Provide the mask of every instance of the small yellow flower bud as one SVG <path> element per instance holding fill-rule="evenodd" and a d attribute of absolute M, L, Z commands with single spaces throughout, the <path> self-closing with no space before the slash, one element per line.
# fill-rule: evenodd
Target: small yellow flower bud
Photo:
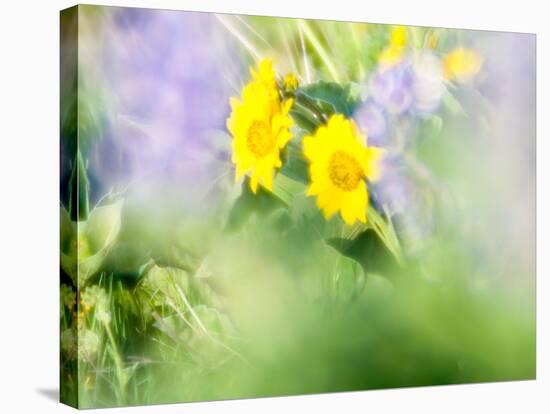
<path fill-rule="evenodd" d="M 297 89 L 299 83 L 297 78 L 293 73 L 290 73 L 286 74 L 283 81 L 284 89 L 287 91 L 293 91 Z"/>

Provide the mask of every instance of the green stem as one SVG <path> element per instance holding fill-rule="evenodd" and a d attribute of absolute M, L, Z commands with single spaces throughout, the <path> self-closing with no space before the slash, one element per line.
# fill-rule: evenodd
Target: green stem
<path fill-rule="evenodd" d="M 296 102 L 302 106 L 310 111 L 320 122 L 325 123 L 327 122 L 327 117 L 316 105 L 309 97 L 302 92 L 298 91 L 295 95 Z"/>
<path fill-rule="evenodd" d="M 370 205 L 369 206 L 367 212 L 368 220 L 371 224 L 371 226 L 395 257 L 400 266 L 404 266 L 404 262 L 399 242 L 391 221 L 388 224 L 381 215 Z"/>

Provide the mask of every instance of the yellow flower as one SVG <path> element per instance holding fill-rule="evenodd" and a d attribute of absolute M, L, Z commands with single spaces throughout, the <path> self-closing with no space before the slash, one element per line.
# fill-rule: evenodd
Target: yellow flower
<path fill-rule="evenodd" d="M 292 98 L 282 102 L 277 85 L 275 75 L 271 61 L 266 59 L 259 64 L 258 70 L 251 69 L 252 80 L 242 89 L 242 100 L 231 98 L 230 103 L 232 112 L 227 122 L 227 127 L 233 137 L 232 144 L 232 161 L 236 167 L 236 181 L 249 172 L 250 176 L 250 190 L 256 194 L 259 183 L 269 190 L 272 190 L 273 174 L 274 169 L 282 166 L 280 155 L 281 151 L 292 138 L 289 129 L 292 125 L 292 120 L 288 114 L 292 105 Z"/>
<path fill-rule="evenodd" d="M 407 42 L 407 32 L 405 27 L 403 26 L 395 26 L 390 34 L 390 44 L 394 46 L 398 46 L 405 47 Z"/>
<path fill-rule="evenodd" d="M 400 62 L 404 54 L 406 43 L 407 45 L 407 34 L 405 26 L 397 26 L 390 32 L 390 41 L 388 46 L 380 53 L 379 58 L 379 63 L 386 67 L 390 67 Z"/>
<path fill-rule="evenodd" d="M 283 82 L 284 87 L 286 91 L 293 91 L 297 89 L 298 85 L 298 80 L 296 76 L 292 73 L 289 73 L 285 75 Z"/>
<path fill-rule="evenodd" d="M 326 126 L 320 126 L 313 136 L 306 136 L 303 140 L 303 152 L 309 163 L 309 170 L 311 183 L 307 191 L 308 196 L 317 196 L 317 204 L 327 220 L 339 211 L 343 220 L 351 226 L 357 219 L 365 224 L 368 204 L 368 193 L 365 178 L 375 182 L 378 178 L 380 173 L 378 163 L 382 150 L 378 148 L 366 146 L 354 123 L 338 114 L 331 116 Z"/>
<path fill-rule="evenodd" d="M 480 71 L 482 64 L 482 58 L 477 52 L 471 49 L 467 49 L 462 47 L 458 47 L 446 55 L 443 59 L 444 76 L 449 80 L 455 80 L 461 82 L 466 82 L 472 79 Z"/>

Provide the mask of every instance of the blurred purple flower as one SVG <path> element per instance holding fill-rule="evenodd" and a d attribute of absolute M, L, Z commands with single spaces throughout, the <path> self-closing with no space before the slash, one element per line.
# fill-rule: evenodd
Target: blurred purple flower
<path fill-rule="evenodd" d="M 387 146 L 387 117 L 384 109 L 373 101 L 372 99 L 369 99 L 360 105 L 353 114 L 353 117 L 357 125 L 363 134 L 367 136 L 368 144 L 380 147 Z"/>
<path fill-rule="evenodd" d="M 373 184 L 373 198 L 376 206 L 381 210 L 386 209 L 391 216 L 398 214 L 402 214 L 406 212 L 412 201 L 413 197 L 414 187 L 406 173 L 403 162 L 398 155 L 391 154 L 383 156 L 382 163 L 382 174 L 380 180 Z"/>
<path fill-rule="evenodd" d="M 409 110 L 413 102 L 413 93 L 412 88 L 413 76 L 410 63 L 405 61 L 389 68 L 380 68 L 375 72 L 370 80 L 370 90 L 373 100 L 389 112 L 395 114 L 402 114 Z"/>
<path fill-rule="evenodd" d="M 233 61 L 229 62 L 234 46 L 230 39 L 224 36 L 214 14 L 160 10 L 115 8 L 112 15 L 105 20 L 102 35 L 102 54 L 98 62 L 106 80 L 106 87 L 113 98 L 113 106 L 110 110 L 106 137 L 100 142 L 91 158 L 96 164 L 94 170 L 105 187 L 126 185 L 139 174 L 148 174 L 148 178 L 167 184 L 171 179 L 187 194 L 192 190 L 201 191 L 220 174 L 220 168 L 226 156 L 223 147 L 229 148 L 230 140 L 218 133 L 224 129 L 229 110 L 228 99 L 233 92 L 227 79 L 240 70 Z M 218 131 L 215 137 L 212 131 Z"/>
<path fill-rule="evenodd" d="M 398 153 L 388 152 L 382 160 L 382 174 L 380 180 L 372 184 L 372 196 L 373 206 L 380 211 L 386 211 L 392 219 L 399 237 L 408 255 L 415 255 L 425 239 L 431 235 L 434 229 L 435 220 L 433 214 L 433 209 L 427 196 L 430 190 L 426 182 L 422 184 L 420 179 L 415 179 L 416 175 L 412 169 Z"/>

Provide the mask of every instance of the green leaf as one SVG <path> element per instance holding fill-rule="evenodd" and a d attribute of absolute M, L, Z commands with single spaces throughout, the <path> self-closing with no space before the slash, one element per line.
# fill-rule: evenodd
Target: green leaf
<path fill-rule="evenodd" d="M 272 192 L 278 199 L 283 201 L 286 207 L 290 206 L 297 194 L 301 194 L 305 193 L 306 186 L 304 182 L 296 180 L 289 176 L 284 174 L 277 173 L 274 179 Z"/>
<path fill-rule="evenodd" d="M 257 193 L 253 194 L 249 187 L 249 179 L 248 177 L 243 181 L 241 194 L 234 203 L 230 211 L 226 225 L 226 231 L 233 231 L 239 229 L 248 219 L 252 214 L 256 214 L 264 216 L 279 208 L 286 208 L 287 204 L 279 197 L 261 186 L 258 186 Z"/>
<path fill-rule="evenodd" d="M 367 211 L 368 226 L 375 232 L 401 266 L 403 263 L 403 256 L 399 239 L 398 238 L 390 216 L 386 213 L 387 220 L 385 220 L 381 214 L 369 204 Z"/>
<path fill-rule="evenodd" d="M 121 199 L 111 204 L 97 207 L 91 211 L 87 221 L 74 222 L 69 219 L 69 215 L 62 206 L 60 211 L 61 237 L 60 243 L 61 265 L 64 271 L 72 278 L 75 285 L 79 287 L 84 286 L 91 276 L 99 270 L 104 261 L 120 230 L 123 200 Z"/>
<path fill-rule="evenodd" d="M 319 81 L 300 88 L 296 91 L 296 99 L 297 103 L 308 105 L 312 104 L 321 112 L 326 115 L 330 115 L 334 113 L 340 113 L 347 117 L 351 116 L 358 102 L 358 98 L 355 90 L 350 83 L 344 87 L 334 82 Z"/>
<path fill-rule="evenodd" d="M 337 260 L 332 277 L 334 292 L 335 295 L 338 299 L 346 301 L 351 301 L 358 297 L 362 293 L 366 280 L 366 275 L 362 266 L 356 261 L 341 254 Z"/>
<path fill-rule="evenodd" d="M 143 276 L 144 270 L 146 265 L 152 262 L 148 253 L 142 244 L 131 242 L 117 242 L 110 251 L 104 265 L 104 269 L 109 273 L 117 274 L 117 276 L 126 280 L 137 280 Z"/>
<path fill-rule="evenodd" d="M 398 270 L 399 266 L 394 256 L 378 236 L 376 232 L 371 229 L 367 229 L 354 239 L 336 238 L 331 238 L 326 240 L 327 244 L 334 248 L 344 256 L 352 259 L 356 261 L 362 266 L 366 273 L 374 273 L 385 276 Z"/>
<path fill-rule="evenodd" d="M 121 224 L 121 214 L 124 200 L 120 199 L 113 203 L 97 207 L 92 210 L 87 221 L 78 226 L 84 232 L 90 244 L 91 252 L 97 252 L 111 245 L 119 232 Z"/>
<path fill-rule="evenodd" d="M 291 142 L 287 146 L 284 154 L 283 165 L 279 171 L 279 174 L 283 174 L 291 179 L 307 186 L 309 182 L 309 167 L 307 162 L 303 155 L 302 142 L 303 135 L 297 134 Z"/>

